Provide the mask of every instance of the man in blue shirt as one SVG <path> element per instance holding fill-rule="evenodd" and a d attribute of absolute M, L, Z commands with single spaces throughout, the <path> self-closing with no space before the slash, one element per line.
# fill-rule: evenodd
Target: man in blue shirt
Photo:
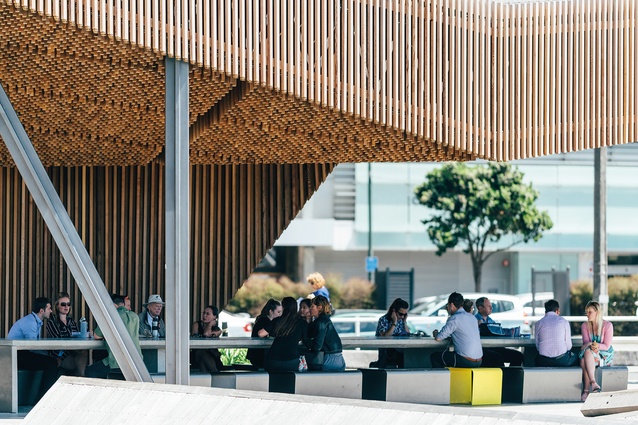
<path fill-rule="evenodd" d="M 7 338 L 16 340 L 23 339 L 40 339 L 42 334 L 42 327 L 44 318 L 48 319 L 51 313 L 51 300 L 45 297 L 39 297 L 34 300 L 31 313 L 15 322 L 9 331 Z M 29 370 L 43 370 L 44 373 L 37 398 L 38 401 L 55 382 L 59 376 L 58 367 L 58 361 L 54 358 L 48 355 L 47 351 L 41 350 L 36 351 L 18 350 L 18 369 Z"/>
<path fill-rule="evenodd" d="M 454 292 L 448 297 L 448 303 L 446 308 L 450 316 L 441 331 L 433 330 L 433 336 L 438 342 L 451 337 L 454 348 L 453 352 L 447 350 L 442 352 L 436 352 L 431 354 L 430 358 L 433 368 L 454 367 L 469 368 L 480 367 L 482 363 L 483 352 L 478 328 L 476 318 L 471 314 L 465 311 L 463 307 L 464 299 L 461 294 Z"/>
<path fill-rule="evenodd" d="M 503 367 L 505 363 L 509 363 L 509 366 L 521 366 L 523 362 L 523 354 L 519 351 L 514 349 L 497 347 L 484 350 L 484 357 L 483 366 L 488 367 Z M 481 297 L 477 299 L 475 304 L 478 311 L 475 316 L 479 325 L 482 323 L 496 323 L 490 316 L 492 312 L 492 305 L 490 300 L 486 297 Z"/>

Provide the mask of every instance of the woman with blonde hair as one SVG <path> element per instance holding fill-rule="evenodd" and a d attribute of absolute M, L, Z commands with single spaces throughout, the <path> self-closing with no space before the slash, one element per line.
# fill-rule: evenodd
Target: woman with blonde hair
<path fill-rule="evenodd" d="M 595 368 L 598 367 L 608 366 L 612 363 L 614 350 L 612 346 L 613 334 L 613 327 L 612 323 L 603 319 L 600 303 L 593 301 L 589 301 L 586 306 L 587 321 L 583 323 L 581 327 L 583 343 L 579 356 L 582 371 L 583 389 L 581 396 L 582 401 L 586 400 L 589 392 L 600 392 L 601 388 L 595 378 Z"/>
<path fill-rule="evenodd" d="M 309 351 L 307 358 L 309 368 L 327 371 L 344 371 L 346 366 L 342 353 L 342 344 L 339 336 L 330 319 L 332 308 L 327 298 L 321 295 L 319 295 L 312 300 L 311 314 L 316 319 L 309 326 L 308 334 L 303 340 L 304 344 Z"/>
<path fill-rule="evenodd" d="M 318 272 L 314 272 L 306 277 L 307 282 L 313 287 L 313 293 L 309 294 L 307 298 L 313 298 L 320 295 L 325 297 L 329 302 L 330 300 L 329 292 L 325 284 L 325 280 L 323 276 Z"/>
<path fill-rule="evenodd" d="M 75 335 L 79 334 L 80 329 L 70 313 L 72 305 L 69 294 L 65 291 L 58 293 L 52 312 L 46 325 L 46 333 L 48 338 L 71 338 Z M 67 373 L 77 376 L 85 377 L 85 371 L 88 361 L 88 350 L 60 350 L 50 352 L 52 356 L 58 360 L 58 366 Z"/>

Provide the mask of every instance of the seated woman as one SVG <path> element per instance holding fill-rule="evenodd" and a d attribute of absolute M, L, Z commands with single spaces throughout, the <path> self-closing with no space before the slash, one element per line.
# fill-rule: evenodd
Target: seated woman
<path fill-rule="evenodd" d="M 312 304 L 312 300 L 308 298 L 307 298 L 300 300 L 299 307 L 299 313 L 300 317 L 304 319 L 307 323 L 311 323 L 313 319 L 311 311 Z"/>
<path fill-rule="evenodd" d="M 47 322 L 46 330 L 48 338 L 72 338 L 74 333 L 79 333 L 79 328 L 77 324 L 70 314 L 71 304 L 70 297 L 67 292 L 59 292 L 54 305 L 53 312 Z M 65 374 L 70 374 L 76 376 L 85 376 L 85 371 L 88 361 L 88 350 L 56 350 L 49 353 L 58 360 L 58 364 Z"/>
<path fill-rule="evenodd" d="M 396 298 L 389 308 L 387 313 L 379 319 L 375 335 L 384 337 L 397 336 L 409 336 L 409 331 L 407 325 L 407 317 L 409 305 L 404 299 Z M 404 356 L 403 349 L 385 348 L 387 349 L 379 349 L 379 358 L 377 362 L 372 362 L 370 367 L 388 368 L 404 368 Z"/>
<path fill-rule="evenodd" d="M 276 318 L 270 322 L 266 329 L 269 335 L 274 338 L 271 348 L 266 352 L 264 366 L 267 371 L 298 371 L 300 360 L 299 343 L 306 334 L 308 323 L 299 316 L 297 310 L 297 303 L 295 299 L 291 297 L 285 297 L 282 301 L 283 312 L 281 316 Z"/>
<path fill-rule="evenodd" d="M 219 312 L 216 306 L 206 306 L 202 314 L 202 320 L 192 323 L 191 337 L 202 338 L 219 338 L 222 332 L 218 325 L 218 320 Z M 194 350 L 194 364 L 203 372 L 214 373 L 222 369 L 221 355 L 218 349 L 214 348 L 212 349 L 202 349 Z"/>
<path fill-rule="evenodd" d="M 270 298 L 262 309 L 260 314 L 256 319 L 252 330 L 251 337 L 267 338 L 269 335 L 266 328 L 272 320 L 282 315 L 283 310 L 280 302 Z M 264 359 L 265 349 L 253 348 L 247 350 L 247 359 L 250 360 L 251 364 L 260 368 L 264 368 Z"/>
<path fill-rule="evenodd" d="M 579 355 L 580 359 L 580 365 L 582 369 L 582 377 L 583 389 L 581 395 L 581 400 L 584 401 L 587 399 L 589 392 L 600 392 L 601 388 L 595 378 L 595 368 L 598 367 L 608 366 L 612 363 L 614 350 L 612 346 L 613 336 L 613 327 L 612 323 L 603 319 L 601 308 L 599 303 L 594 301 L 589 301 L 586 306 L 587 322 L 584 322 L 581 327 L 583 344 Z"/>
<path fill-rule="evenodd" d="M 339 336 L 334 327 L 329 317 L 332 311 L 330 303 L 326 297 L 319 295 L 312 300 L 312 305 L 311 309 L 312 315 L 315 319 L 309 326 L 308 335 L 303 339 L 303 343 L 309 351 L 307 359 L 309 368 L 325 371 L 344 371 L 346 366 L 342 353 L 342 344 Z"/>

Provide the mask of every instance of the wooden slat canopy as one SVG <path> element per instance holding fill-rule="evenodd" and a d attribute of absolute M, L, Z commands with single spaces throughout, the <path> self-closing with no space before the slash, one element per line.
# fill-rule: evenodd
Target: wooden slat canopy
<path fill-rule="evenodd" d="M 0 0 L 0 79 L 41 159 L 49 169 L 83 238 L 110 288 L 144 295 L 163 288 L 162 208 L 162 154 L 164 143 L 164 57 L 174 57 L 190 63 L 190 157 L 192 168 L 192 272 L 194 314 L 205 303 L 224 305 L 336 163 L 374 161 L 512 160 L 636 141 L 637 7 L 635 0 L 566 0 L 542 1 L 448 0 Z M 24 312 L 33 296 L 74 287 L 3 145 L 0 154 L 0 258 L 0 296 L 11 309 L 1 328 Z"/>

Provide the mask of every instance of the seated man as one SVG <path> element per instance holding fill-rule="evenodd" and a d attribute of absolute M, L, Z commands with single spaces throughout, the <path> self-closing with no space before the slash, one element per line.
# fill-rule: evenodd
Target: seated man
<path fill-rule="evenodd" d="M 126 309 L 125 305 L 125 301 L 121 295 L 113 295 L 112 298 L 115 306 L 120 317 L 123 321 L 128 332 L 136 346 L 137 350 L 141 356 L 141 351 L 139 343 L 139 319 L 136 314 Z M 108 344 L 107 346 L 108 357 L 100 361 L 94 363 L 86 368 L 85 376 L 93 378 L 106 378 L 111 370 L 120 368 Z M 96 327 L 94 334 L 94 339 L 103 339 L 104 337 L 99 327 Z"/>
<path fill-rule="evenodd" d="M 147 303 L 143 303 L 144 310 L 139 315 L 139 337 L 148 338 L 152 337 L 152 332 L 153 320 L 157 318 L 159 325 L 159 338 L 165 338 L 165 322 L 159 317 L 165 304 L 160 295 L 154 294 L 149 296 Z"/>
<path fill-rule="evenodd" d="M 571 350 L 572 346 L 570 325 L 568 321 L 560 316 L 559 302 L 555 300 L 550 300 L 545 303 L 545 316 L 535 324 L 535 341 L 539 354 L 536 358 L 536 366 L 553 367 L 567 367 L 576 365 L 579 359 Z"/>
<path fill-rule="evenodd" d="M 510 366 L 521 366 L 523 362 L 523 354 L 519 351 L 514 349 L 497 347 L 484 350 L 484 354 L 483 367 L 500 367 L 504 366 L 504 363 L 509 363 Z M 492 305 L 490 301 L 487 297 L 481 297 L 476 300 L 476 307 L 478 311 L 475 316 L 479 325 L 482 323 L 495 323 L 493 319 L 489 316 L 492 312 Z"/>
<path fill-rule="evenodd" d="M 464 300 L 463 296 L 459 293 L 453 292 L 448 298 L 448 303 L 446 308 L 450 316 L 441 331 L 433 330 L 433 336 L 437 341 L 441 341 L 451 336 L 454 348 L 454 352 L 448 351 L 438 352 L 432 353 L 430 359 L 433 368 L 453 367 L 468 368 L 480 367 L 482 363 L 483 352 L 478 328 L 476 318 L 463 308 Z"/>
<path fill-rule="evenodd" d="M 396 298 L 389 308 L 387 313 L 379 319 L 376 331 L 374 336 L 382 336 L 386 337 L 395 336 L 409 336 L 409 331 L 407 328 L 407 315 L 409 304 L 401 298 Z M 371 363 L 369 367 L 389 368 L 404 368 L 404 354 L 403 349 L 397 348 L 382 348 L 378 350 L 379 354 L 379 360 Z"/>
<path fill-rule="evenodd" d="M 40 339 L 42 334 L 43 318 L 49 318 L 52 311 L 51 306 L 51 300 L 44 297 L 39 297 L 34 300 L 32 307 L 32 312 L 28 315 L 18 320 L 10 329 L 7 338 L 16 340 L 23 339 Z M 29 370 L 43 370 L 44 374 L 37 397 L 38 401 L 55 382 L 59 376 L 58 365 L 58 361 L 49 355 L 47 351 L 43 350 L 36 350 L 32 351 L 24 350 L 18 350 L 18 369 Z"/>

